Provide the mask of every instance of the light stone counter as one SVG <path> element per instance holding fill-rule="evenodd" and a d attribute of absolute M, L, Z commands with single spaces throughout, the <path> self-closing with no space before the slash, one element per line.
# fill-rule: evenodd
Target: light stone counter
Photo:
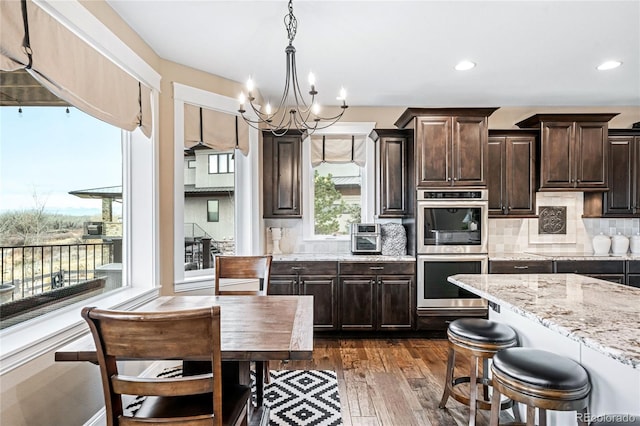
<path fill-rule="evenodd" d="M 374 262 L 396 261 L 415 262 L 416 258 L 413 256 L 408 255 L 402 256 L 392 256 L 374 255 L 366 254 L 356 255 L 349 253 L 299 253 L 297 254 L 281 254 L 273 255 L 273 261 L 351 261 Z"/>
<path fill-rule="evenodd" d="M 580 343 L 635 369 L 640 369 L 640 288 L 634 288 L 576 274 L 486 274 L 472 275 L 460 274 L 449 277 L 449 281 L 492 302 L 496 303 L 551 330 Z"/>
<path fill-rule="evenodd" d="M 640 260 L 640 255 L 628 253 L 625 255 L 596 255 L 592 253 L 579 252 L 567 253 L 539 253 L 526 252 L 522 253 L 489 253 L 489 260 L 496 261 L 515 261 L 538 260 L 620 260 Z"/>

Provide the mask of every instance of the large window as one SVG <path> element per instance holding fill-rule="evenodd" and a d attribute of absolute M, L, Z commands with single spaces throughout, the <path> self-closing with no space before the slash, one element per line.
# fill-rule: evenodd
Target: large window
<path fill-rule="evenodd" d="M 121 130 L 85 114 L 77 109 L 60 107 L 1 107 L 0 112 L 0 182 L 0 236 L 2 307 L 0 311 L 0 327 L 4 328 L 85 298 L 114 290 L 122 286 L 122 249 L 123 227 L 128 219 L 123 213 L 122 134 Z"/>
<path fill-rule="evenodd" d="M 235 169 L 234 164 L 234 157 L 233 153 L 225 153 L 223 154 L 209 154 L 208 158 L 209 170 L 209 174 L 216 174 L 233 173 Z"/>
<path fill-rule="evenodd" d="M 361 222 L 362 201 L 361 192 L 361 182 L 362 168 L 354 163 L 338 164 L 322 163 L 313 169 L 313 201 L 314 236 L 327 236 L 350 235 L 350 224 Z"/>

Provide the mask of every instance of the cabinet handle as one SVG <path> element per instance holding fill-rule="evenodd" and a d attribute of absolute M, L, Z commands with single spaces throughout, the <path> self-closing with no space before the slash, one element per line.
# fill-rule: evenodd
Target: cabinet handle
<path fill-rule="evenodd" d="M 576 180 L 578 184 L 579 183 L 581 182 L 581 179 L 578 179 Z"/>
<path fill-rule="evenodd" d="M 453 180 L 456 181 L 459 179 L 456 177 L 454 177 Z"/>
<path fill-rule="evenodd" d="M 529 269 L 528 268 L 528 266 L 524 265 L 526 266 L 516 266 L 518 265 L 514 266 L 514 269 L 523 270 Z"/>
<path fill-rule="evenodd" d="M 510 206 L 508 206 L 508 211 L 511 211 L 512 209 L 512 207 Z"/>
<path fill-rule="evenodd" d="M 299 271 L 303 269 L 303 267 L 298 266 L 294 266 L 290 268 L 294 271 Z"/>
<path fill-rule="evenodd" d="M 383 270 L 384 268 L 384 266 L 370 266 L 369 269 L 372 270 Z"/>
<path fill-rule="evenodd" d="M 451 177 L 449 177 L 448 176 L 447 181 L 451 181 Z"/>

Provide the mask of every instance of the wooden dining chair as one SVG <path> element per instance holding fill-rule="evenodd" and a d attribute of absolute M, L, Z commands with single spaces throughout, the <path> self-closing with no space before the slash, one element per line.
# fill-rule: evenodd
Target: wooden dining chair
<path fill-rule="evenodd" d="M 267 295 L 270 276 L 270 272 L 272 259 L 272 255 L 263 255 L 259 256 L 215 256 L 215 295 Z M 220 287 L 220 279 L 255 279 L 259 281 L 259 285 L 258 289 L 252 290 L 226 290 Z"/>
<path fill-rule="evenodd" d="M 272 255 L 258 255 L 256 256 L 215 256 L 215 295 L 255 295 L 266 296 L 268 293 Z M 264 383 L 270 383 L 270 376 L 268 362 L 260 361 L 255 361 L 256 369 L 256 403 L 259 408 L 263 404 Z M 225 278 L 230 279 L 256 279 L 259 281 L 258 288 L 254 290 L 227 290 L 221 289 L 220 280 Z"/>
<path fill-rule="evenodd" d="M 220 324 L 220 306 L 167 312 L 147 312 L 113 311 L 87 307 L 82 310 L 82 316 L 88 323 L 94 339 L 102 380 L 108 426 L 127 426 L 145 424 L 182 425 L 226 425 L 247 424 L 247 413 L 250 388 L 239 384 L 223 383 L 221 373 Z M 184 358 L 210 360 L 213 372 L 198 375 L 174 377 L 147 377 L 126 375 L 120 371 L 118 363 L 126 361 L 177 360 Z M 123 413 L 122 395 L 146 396 L 135 416 Z"/>

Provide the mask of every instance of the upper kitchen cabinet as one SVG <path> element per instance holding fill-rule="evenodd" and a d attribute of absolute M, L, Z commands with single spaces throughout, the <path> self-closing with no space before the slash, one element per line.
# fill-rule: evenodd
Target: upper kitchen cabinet
<path fill-rule="evenodd" d="M 608 121 L 618 114 L 608 114 L 595 113 L 591 114 L 536 114 L 516 124 L 519 128 L 533 128 L 540 129 L 540 147 L 538 156 L 540 163 L 540 190 L 551 190 L 606 191 L 608 187 L 608 162 L 607 143 Z"/>
<path fill-rule="evenodd" d="M 375 129 L 369 136 L 377 143 L 376 156 L 377 213 L 379 218 L 400 218 L 412 216 L 415 196 L 413 181 L 413 132 L 408 129 Z"/>
<path fill-rule="evenodd" d="M 609 190 L 604 193 L 603 206 L 603 217 L 640 217 L 640 129 L 609 129 L 608 144 L 609 166 L 608 174 L 609 182 Z"/>
<path fill-rule="evenodd" d="M 465 187 L 486 187 L 488 167 L 487 157 L 488 143 L 488 117 L 498 108 L 408 108 L 394 124 L 400 128 L 408 128 L 413 130 L 416 147 L 416 183 L 419 188 Z"/>
<path fill-rule="evenodd" d="M 489 199 L 489 217 L 516 217 L 535 216 L 535 181 L 536 135 L 535 131 L 513 130 L 489 130 L 488 155 L 489 170 L 487 176 Z"/>
<path fill-rule="evenodd" d="M 284 136 L 275 136 L 267 131 L 263 131 L 263 178 L 264 218 L 302 218 L 301 203 L 302 199 L 301 190 L 301 154 L 302 132 L 288 131 Z"/>

